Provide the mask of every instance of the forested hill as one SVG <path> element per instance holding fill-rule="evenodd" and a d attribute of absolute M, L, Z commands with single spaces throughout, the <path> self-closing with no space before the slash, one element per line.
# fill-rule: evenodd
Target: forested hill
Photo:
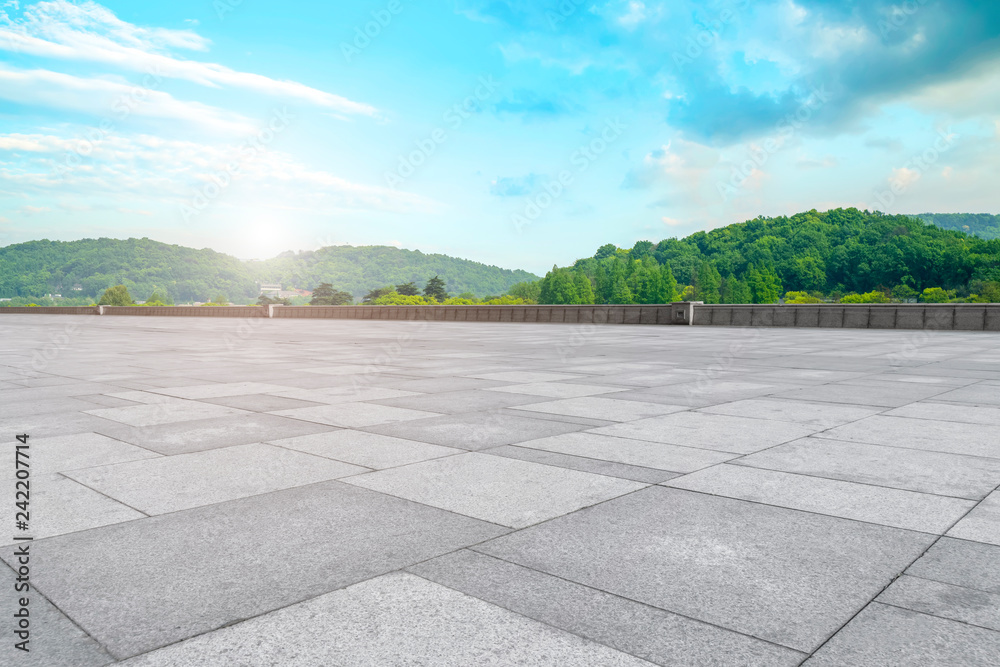
<path fill-rule="evenodd" d="M 329 246 L 318 250 L 295 253 L 284 253 L 273 259 L 249 262 L 249 269 L 263 282 L 300 286 L 314 286 L 322 282 L 331 283 L 338 289 L 350 292 L 357 298 L 376 288 L 413 282 L 422 285 L 431 277 L 438 275 L 445 280 L 446 290 L 452 294 L 471 292 L 479 296 L 499 295 L 518 282 L 538 280 L 538 276 L 522 270 L 510 270 L 440 254 L 426 254 L 416 250 L 406 250 L 388 246 Z"/>
<path fill-rule="evenodd" d="M 450 293 L 472 292 L 480 296 L 503 294 L 514 283 L 539 279 L 526 271 L 513 271 L 457 258 L 383 246 L 323 248 L 314 252 L 286 253 L 272 260 L 247 262 L 209 249 L 200 250 L 143 239 L 120 240 L 104 238 L 65 242 L 42 240 L 0 247 L 0 298 L 44 296 L 51 293 L 94 300 L 108 287 L 124 283 L 134 298 L 143 300 L 156 289 L 176 302 L 207 301 L 220 294 L 237 303 L 256 300 L 259 283 L 282 283 L 285 288 L 311 289 L 323 281 L 359 297 L 374 288 L 413 281 L 421 285 L 436 274 L 442 276 Z"/>
<path fill-rule="evenodd" d="M 107 288 L 119 284 L 126 284 L 134 297 L 144 299 L 156 288 L 178 302 L 208 300 L 220 293 L 235 299 L 256 297 L 257 291 L 253 277 L 245 264 L 236 258 L 207 249 L 200 250 L 161 243 L 144 238 L 122 240 L 102 238 L 65 242 L 42 240 L 0 247 L 0 297 L 39 297 L 52 293 L 68 297 L 95 298 Z"/>
<path fill-rule="evenodd" d="M 600 303 L 658 303 L 671 298 L 689 298 L 710 303 L 771 303 L 788 292 L 807 292 L 814 298 L 838 298 L 838 294 L 874 292 L 892 294 L 894 298 L 913 298 L 927 288 L 938 288 L 962 297 L 984 289 L 995 290 L 1000 277 L 1000 240 L 987 240 L 929 225 L 915 217 L 837 208 L 826 212 L 811 211 L 788 217 L 762 217 L 678 239 L 667 239 L 659 242 L 639 241 L 632 249 L 621 249 L 609 244 L 601 247 L 594 256 L 578 260 L 572 267 L 552 270 L 541 283 L 541 301 L 549 303 L 595 302 Z"/>
<path fill-rule="evenodd" d="M 941 214 L 924 213 L 914 216 L 927 223 L 941 228 L 954 230 L 977 236 L 984 239 L 995 239 L 1000 238 L 1000 215 L 995 215 L 982 213 L 978 214 L 965 213 Z"/>

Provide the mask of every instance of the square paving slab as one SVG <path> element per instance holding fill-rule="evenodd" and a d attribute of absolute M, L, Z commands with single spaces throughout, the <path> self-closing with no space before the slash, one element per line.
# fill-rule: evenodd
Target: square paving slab
<path fill-rule="evenodd" d="M 222 667 L 257 664 L 326 667 L 330 665 L 507 665 L 600 665 L 610 667 L 641 667 L 650 663 L 410 574 L 392 573 L 347 588 L 126 662 L 129 667 L 161 667 L 193 664 Z M 261 636 L 275 637 L 274 641 L 259 642 Z"/>
<path fill-rule="evenodd" d="M 345 482 L 506 526 L 518 528 L 536 523 L 643 488 L 644 484 L 616 478 L 473 452 L 349 478 Z"/>
<path fill-rule="evenodd" d="M 604 591 L 802 651 L 813 651 L 877 594 L 936 538 L 929 535 L 673 489 L 653 487 L 475 547 L 477 551 Z"/>
<path fill-rule="evenodd" d="M 67 476 L 112 498 L 151 515 L 160 514 L 247 497 L 366 472 L 366 468 L 265 444 L 251 444 L 67 472 Z"/>
<path fill-rule="evenodd" d="M 507 532 L 502 527 L 333 481 L 37 541 L 32 548 L 32 580 L 42 593 L 117 658 L 135 655 L 452 551 Z M 10 564 L 14 547 L 6 547 L 0 552 Z"/>

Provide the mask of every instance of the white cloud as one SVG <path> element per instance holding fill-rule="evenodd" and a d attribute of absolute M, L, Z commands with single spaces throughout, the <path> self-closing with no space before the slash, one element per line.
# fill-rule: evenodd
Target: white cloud
<path fill-rule="evenodd" d="M 253 123 L 241 115 L 196 102 L 178 100 L 164 92 L 103 78 L 84 78 L 47 70 L 23 70 L 0 66 L 0 98 L 21 104 L 29 104 L 93 114 L 117 123 L 133 114 L 146 117 L 184 121 L 215 131 L 246 134 L 255 131 Z"/>
<path fill-rule="evenodd" d="M 206 86 L 240 88 L 264 94 L 300 100 L 342 113 L 366 115 L 375 115 L 376 108 L 290 80 L 278 80 L 258 74 L 237 71 L 219 64 L 180 59 L 168 53 L 169 49 L 207 50 L 209 41 L 192 31 L 140 27 L 120 20 L 109 10 L 90 1 L 77 5 L 61 0 L 35 4 L 8 27 L 0 29 L 0 48 L 30 55 L 68 60 L 97 62 L 130 71 L 153 72 L 161 76 L 187 80 Z"/>
<path fill-rule="evenodd" d="M 921 177 L 921 171 L 904 167 L 900 168 L 894 168 L 889 178 L 890 183 L 895 187 L 901 190 L 906 190 Z"/>
<path fill-rule="evenodd" d="M 632 0 L 628 2 L 626 13 L 618 18 L 618 23 L 629 30 L 634 29 L 646 19 L 646 6 L 643 2 L 636 0 Z"/>
<path fill-rule="evenodd" d="M 78 154 L 81 139 L 41 134 L 0 134 L 0 193 L 18 194 L 31 192 L 55 197 L 65 195 L 80 196 L 109 195 L 179 206 L 234 162 L 240 165 L 237 177 L 233 179 L 233 191 L 239 190 L 240 196 L 221 196 L 218 202 L 236 206 L 259 206 L 280 207 L 313 213 L 328 213 L 333 210 L 432 211 L 440 208 L 435 202 L 417 195 L 351 181 L 335 174 L 304 165 L 285 152 L 265 149 L 248 158 L 240 145 L 208 144 L 143 135 L 128 137 L 111 135 L 102 141 L 89 145 L 85 158 L 69 169 L 57 168 L 66 164 L 65 156 Z M 5 162 L 1 151 L 25 151 L 16 162 Z"/>

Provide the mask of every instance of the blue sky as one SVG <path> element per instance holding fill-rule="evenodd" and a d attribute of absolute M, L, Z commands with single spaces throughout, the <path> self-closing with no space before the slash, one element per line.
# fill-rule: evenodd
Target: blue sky
<path fill-rule="evenodd" d="M 926 0 L 847 2 L 804 0 L 693 2 L 538 0 L 397 0 L 261 3 L 254 0 L 176 0 L 170 3 L 0 1 L 0 245 L 41 238 L 138 237 L 214 249 L 248 258 L 335 244 L 391 244 L 538 272 L 592 253 L 605 242 L 625 247 L 763 216 L 850 205 L 892 212 L 1000 212 L 1000 188 L 996 188 L 1000 134 L 1000 3 Z"/>

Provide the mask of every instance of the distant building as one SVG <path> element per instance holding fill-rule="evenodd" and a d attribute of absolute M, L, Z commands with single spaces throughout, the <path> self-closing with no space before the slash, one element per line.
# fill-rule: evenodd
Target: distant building
<path fill-rule="evenodd" d="M 282 286 L 279 284 L 260 284 L 260 290 L 259 294 L 269 294 L 278 293 L 282 292 Z"/>

